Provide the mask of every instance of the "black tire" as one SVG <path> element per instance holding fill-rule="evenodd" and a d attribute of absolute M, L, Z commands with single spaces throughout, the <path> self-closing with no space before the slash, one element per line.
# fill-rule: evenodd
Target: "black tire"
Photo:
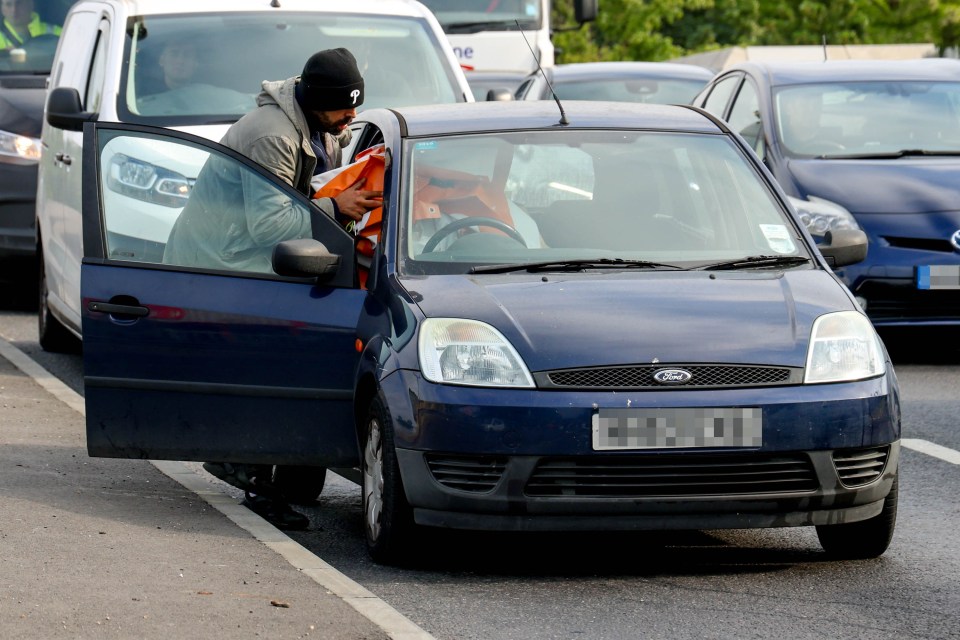
<path fill-rule="evenodd" d="M 79 341 L 51 312 L 48 305 L 48 291 L 45 273 L 45 266 L 42 251 L 42 246 L 38 243 L 37 249 L 38 265 L 38 332 L 39 342 L 44 351 L 59 353 L 76 353 L 79 349 Z"/>
<path fill-rule="evenodd" d="M 302 466 L 279 466 L 274 467 L 271 484 L 279 490 L 287 501 L 293 504 L 304 505 L 313 505 L 321 494 L 325 485 L 326 467 Z"/>
<path fill-rule="evenodd" d="M 396 564 L 409 549 L 409 544 L 416 527 L 410 507 L 405 496 L 395 451 L 392 422 L 382 397 L 376 397 L 371 403 L 364 422 L 362 460 L 363 483 L 362 488 L 364 527 L 369 555 L 376 562 L 382 564 Z"/>
<path fill-rule="evenodd" d="M 885 499 L 881 513 L 870 519 L 852 523 L 833 525 L 820 525 L 815 528 L 822 547 L 831 557 L 848 560 L 876 558 L 883 554 L 889 546 L 894 532 L 897 513 L 898 493 L 898 478 L 895 478 L 890 492 Z"/>

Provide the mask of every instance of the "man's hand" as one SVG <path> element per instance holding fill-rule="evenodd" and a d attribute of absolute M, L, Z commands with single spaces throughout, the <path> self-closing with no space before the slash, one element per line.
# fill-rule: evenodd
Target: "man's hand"
<path fill-rule="evenodd" d="M 334 199 L 336 201 L 339 213 L 355 221 L 359 221 L 367 211 L 382 206 L 383 191 L 361 190 L 366 179 L 363 178 L 337 195 Z"/>

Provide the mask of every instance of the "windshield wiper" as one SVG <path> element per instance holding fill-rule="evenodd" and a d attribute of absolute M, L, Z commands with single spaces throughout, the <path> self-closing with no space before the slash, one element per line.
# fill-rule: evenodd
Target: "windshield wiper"
<path fill-rule="evenodd" d="M 508 264 L 477 266 L 471 268 L 468 273 L 503 273 L 521 271 L 535 272 L 548 271 L 583 271 L 589 269 L 614 269 L 635 268 L 680 270 L 685 269 L 676 265 L 640 260 L 634 260 L 599 258 L 601 259 L 585 259 L 550 261 L 530 263 Z"/>
<path fill-rule="evenodd" d="M 734 260 L 726 261 L 704 265 L 696 268 L 693 270 L 732 270 L 746 268 L 769 267 L 794 266 L 810 262 L 809 258 L 802 256 L 784 256 L 758 255 L 756 256 L 750 256 Z"/>
<path fill-rule="evenodd" d="M 446 23 L 442 25 L 444 32 L 450 34 L 476 33 L 481 31 L 492 30 L 499 30 L 504 31 L 519 30 L 516 21 L 512 20 L 499 20 L 495 21 L 457 22 Z M 521 28 L 532 28 L 532 25 L 521 22 Z"/>
<path fill-rule="evenodd" d="M 911 156 L 956 156 L 960 155 L 960 150 L 947 150 L 937 151 L 921 149 L 904 149 L 896 151 L 871 153 L 857 154 L 834 154 L 818 156 L 819 159 L 894 159 Z"/>

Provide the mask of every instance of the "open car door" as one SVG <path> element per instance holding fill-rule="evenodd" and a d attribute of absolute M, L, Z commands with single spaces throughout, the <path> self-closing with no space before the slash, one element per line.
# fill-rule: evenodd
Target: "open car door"
<path fill-rule="evenodd" d="M 194 136 L 165 129 L 113 123 L 88 123 L 84 129 L 82 312 L 88 450 L 91 456 L 349 467 L 359 464 L 353 419 L 353 384 L 357 363 L 356 324 L 366 293 L 355 285 L 354 239 L 303 196 L 255 163 L 222 146 Z M 199 235 L 205 246 L 220 247 L 234 239 L 246 216 L 268 205 L 282 208 L 288 219 L 308 220 L 307 234 L 341 257 L 336 272 L 326 278 L 284 277 L 239 254 L 236 267 L 205 264 L 167 250 L 171 229 L 192 197 L 197 205 L 204 194 Z M 219 190 L 229 202 L 219 204 L 209 195 Z"/>

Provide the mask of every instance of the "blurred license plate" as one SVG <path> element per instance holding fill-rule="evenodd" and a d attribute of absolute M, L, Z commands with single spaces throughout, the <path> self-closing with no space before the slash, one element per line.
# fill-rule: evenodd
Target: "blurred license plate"
<path fill-rule="evenodd" d="M 917 266 L 917 289 L 960 289 L 960 265 L 934 265 L 930 266 Z"/>
<path fill-rule="evenodd" d="M 599 410 L 592 415 L 593 450 L 654 449 L 712 447 L 758 447 L 762 445 L 762 411 L 758 408 L 608 408 Z"/>

